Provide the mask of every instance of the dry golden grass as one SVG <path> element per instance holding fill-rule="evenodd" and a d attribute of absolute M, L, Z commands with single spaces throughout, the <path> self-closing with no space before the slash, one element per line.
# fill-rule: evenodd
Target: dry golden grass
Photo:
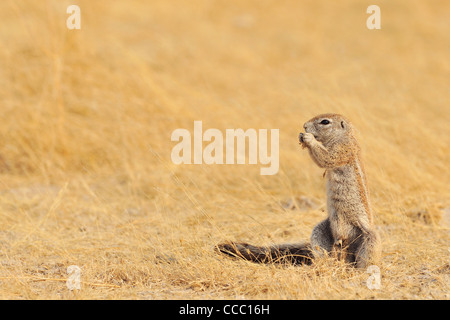
<path fill-rule="evenodd" d="M 0 135 L 0 299 L 10 299 L 448 299 L 450 277 L 448 216 L 442 215 L 450 205 L 449 173 L 450 69 L 450 3 L 446 1 L 379 1 L 383 29 L 370 31 L 365 27 L 367 1 L 245 1 L 229 0 L 77 1 L 81 8 L 82 29 L 70 32 L 66 27 L 68 1 L 9 1 L 0 1 L 0 88 L 2 119 Z M 325 188 L 322 173 L 299 146 L 296 138 L 304 121 L 321 112 L 342 112 L 354 122 L 363 148 L 377 227 L 382 237 L 381 289 L 373 291 L 366 287 L 367 273 L 326 259 L 308 267 L 258 265 L 215 255 L 213 245 L 224 240 L 240 240 L 258 244 L 293 242 L 307 239 L 314 225 L 324 218 Z M 203 128 L 280 128 L 280 172 L 273 176 L 260 176 L 260 165 L 173 165 L 170 158 L 172 131 L 177 128 L 192 129 L 194 120 L 203 120 Z M 299 195 L 314 199 L 321 205 L 315 210 L 284 210 L 278 203 Z M 78 265 L 81 269 L 81 289 L 77 294 L 66 289 L 67 266 Z"/>

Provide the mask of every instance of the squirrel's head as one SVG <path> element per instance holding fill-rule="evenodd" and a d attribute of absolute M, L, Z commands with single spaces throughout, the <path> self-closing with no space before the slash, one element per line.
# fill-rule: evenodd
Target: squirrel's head
<path fill-rule="evenodd" d="M 346 118 L 341 115 L 337 114 L 321 114 L 307 121 L 304 125 L 305 132 L 313 134 L 316 139 L 324 144 L 341 139 L 350 135 L 352 130 L 352 125 Z"/>

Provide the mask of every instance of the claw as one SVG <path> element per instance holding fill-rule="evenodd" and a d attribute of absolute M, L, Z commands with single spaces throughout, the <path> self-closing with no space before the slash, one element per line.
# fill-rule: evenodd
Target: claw
<path fill-rule="evenodd" d="M 302 133 L 300 133 L 299 136 L 299 140 L 302 144 L 304 142 L 303 139 L 304 134 Z"/>

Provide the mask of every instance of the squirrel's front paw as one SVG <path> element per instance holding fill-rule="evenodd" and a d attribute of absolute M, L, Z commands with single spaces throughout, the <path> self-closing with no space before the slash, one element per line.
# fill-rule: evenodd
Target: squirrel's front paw
<path fill-rule="evenodd" d="M 299 144 L 303 147 L 301 148 L 305 148 L 306 146 L 306 144 L 305 144 L 303 139 L 304 133 L 300 133 L 299 136 Z"/>
<path fill-rule="evenodd" d="M 300 133 L 299 138 L 300 143 L 304 146 L 308 146 L 312 144 L 315 139 L 314 135 L 310 133 Z"/>
<path fill-rule="evenodd" d="M 299 142 L 302 143 L 303 143 L 303 137 L 304 133 L 300 133 L 299 136 Z"/>

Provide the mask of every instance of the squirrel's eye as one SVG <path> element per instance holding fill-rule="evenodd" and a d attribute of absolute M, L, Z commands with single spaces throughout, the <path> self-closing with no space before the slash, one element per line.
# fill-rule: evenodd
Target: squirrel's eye
<path fill-rule="evenodd" d="M 320 123 L 320 124 L 325 125 L 329 124 L 330 122 L 331 121 L 324 119 L 326 120 L 322 120 Z"/>

